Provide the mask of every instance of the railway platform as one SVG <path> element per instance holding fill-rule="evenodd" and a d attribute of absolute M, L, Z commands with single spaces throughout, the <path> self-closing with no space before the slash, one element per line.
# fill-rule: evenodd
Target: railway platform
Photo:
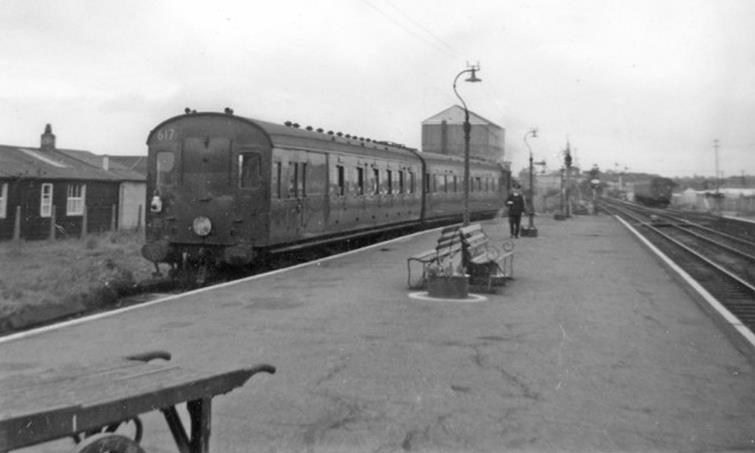
<path fill-rule="evenodd" d="M 371 451 L 473 452 L 526 451 L 566 452 L 639 451 L 755 451 L 755 367 L 726 330 L 701 308 L 692 293 L 619 222 L 608 215 L 574 217 L 565 221 L 536 217 L 539 237 L 515 239 L 515 278 L 498 294 L 482 294 L 473 301 L 428 300 L 407 287 L 406 258 L 434 246 L 439 231 L 429 231 L 315 263 L 155 301 L 149 305 L 0 339 L 0 375 L 41 370 L 152 349 L 171 350 L 175 365 L 211 370 L 262 361 L 276 366 L 277 373 L 214 399 L 212 451 L 327 452 Z M 174 451 L 173 440 L 157 427 L 162 420 L 145 418 L 143 447 L 152 452 Z M 481 222 L 494 243 L 509 239 L 506 218 Z M 24 451 L 68 451 L 47 443 Z"/>

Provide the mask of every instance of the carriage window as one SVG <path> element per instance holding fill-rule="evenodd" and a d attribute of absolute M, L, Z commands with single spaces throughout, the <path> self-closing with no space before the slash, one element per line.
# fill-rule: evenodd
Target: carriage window
<path fill-rule="evenodd" d="M 341 165 L 336 165 L 337 177 L 337 183 L 338 187 L 337 192 L 338 196 L 345 196 L 345 168 Z"/>
<path fill-rule="evenodd" d="M 405 189 L 404 174 L 404 170 L 403 172 L 402 170 L 398 172 L 398 192 L 402 194 L 404 193 Z"/>
<path fill-rule="evenodd" d="M 447 175 L 443 175 L 443 190 L 444 192 L 448 192 L 448 177 Z"/>
<path fill-rule="evenodd" d="M 414 172 L 409 171 L 409 192 L 411 193 L 415 193 L 415 176 Z"/>
<path fill-rule="evenodd" d="M 387 194 L 392 194 L 393 192 L 393 185 L 392 170 L 386 170 Z"/>
<path fill-rule="evenodd" d="M 307 163 L 301 163 L 300 165 L 301 169 L 300 188 L 299 194 L 300 192 L 302 198 L 307 196 L 307 167 L 308 167 Z"/>
<path fill-rule="evenodd" d="M 298 194 L 298 189 L 297 185 L 298 177 L 298 171 L 299 169 L 298 162 L 289 162 L 289 169 L 288 176 L 289 180 L 288 191 L 288 198 L 296 198 Z"/>
<path fill-rule="evenodd" d="M 272 191 L 275 197 L 279 199 L 281 198 L 281 179 L 282 167 L 281 162 L 275 162 L 273 168 L 271 179 L 271 183 Z"/>
<path fill-rule="evenodd" d="M 357 173 L 357 184 L 358 194 L 360 195 L 364 195 L 364 168 L 360 167 L 356 167 Z"/>
<path fill-rule="evenodd" d="M 373 168 L 373 193 L 377 195 L 380 193 L 380 186 L 379 169 L 375 168 L 374 170 Z"/>
<path fill-rule="evenodd" d="M 245 153 L 239 155 L 239 166 L 238 164 L 239 172 L 238 179 L 240 188 L 255 188 L 259 187 L 261 181 L 260 168 L 260 158 L 259 154 L 253 153 Z"/>
<path fill-rule="evenodd" d="M 425 173 L 424 183 L 425 187 L 425 191 L 426 193 L 430 193 L 431 191 L 430 173 Z"/>
<path fill-rule="evenodd" d="M 156 186 L 171 186 L 175 184 L 175 154 L 171 152 L 158 152 L 156 158 Z"/>
<path fill-rule="evenodd" d="M 458 192 L 458 178 L 455 174 L 453 177 L 453 192 Z"/>

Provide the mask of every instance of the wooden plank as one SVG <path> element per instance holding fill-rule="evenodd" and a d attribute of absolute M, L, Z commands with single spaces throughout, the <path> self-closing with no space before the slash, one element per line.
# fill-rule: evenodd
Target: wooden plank
<path fill-rule="evenodd" d="M 62 387 L 55 384 L 47 388 L 36 382 L 29 388 L 32 392 L 42 390 L 42 397 L 28 392 L 9 395 L 8 402 L 4 401 L 0 418 L 0 451 L 16 448 L 68 436 L 73 433 L 120 421 L 150 411 L 179 404 L 183 402 L 207 398 L 222 394 L 242 385 L 254 374 L 261 371 L 274 372 L 274 368 L 264 365 L 221 373 L 205 373 L 174 367 L 158 366 L 137 362 L 138 366 L 96 371 L 92 374 L 70 375 L 70 369 L 64 379 L 50 380 L 46 382 L 66 383 Z"/>

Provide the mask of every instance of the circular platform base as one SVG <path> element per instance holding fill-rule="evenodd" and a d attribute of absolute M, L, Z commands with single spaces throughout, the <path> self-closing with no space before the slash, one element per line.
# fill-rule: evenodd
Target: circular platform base
<path fill-rule="evenodd" d="M 440 298 L 430 297 L 427 291 L 423 291 L 421 292 L 408 293 L 411 299 L 426 301 L 443 302 L 472 303 L 482 302 L 489 300 L 485 296 L 474 294 L 469 293 L 467 298 Z"/>

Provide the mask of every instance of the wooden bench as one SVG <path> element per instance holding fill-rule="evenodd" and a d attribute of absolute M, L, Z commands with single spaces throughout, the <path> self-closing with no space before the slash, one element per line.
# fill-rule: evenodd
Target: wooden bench
<path fill-rule="evenodd" d="M 436 266 L 439 268 L 445 268 L 451 266 L 457 266 L 461 264 L 461 249 L 462 245 L 458 226 L 452 226 L 442 229 L 435 248 L 422 252 L 407 259 L 408 277 L 408 285 L 410 289 L 421 289 L 425 287 L 428 279 L 428 272 L 431 266 Z M 412 282 L 412 263 L 419 263 L 421 267 L 420 277 L 417 282 Z"/>
<path fill-rule="evenodd" d="M 491 244 L 487 235 L 479 224 L 473 224 L 459 229 L 459 233 L 462 243 L 462 263 L 470 277 L 470 285 L 476 286 L 483 285 L 489 290 L 496 286 L 505 284 L 506 280 L 513 278 L 513 244 L 510 240 L 503 243 L 502 249 L 498 249 Z"/>
<path fill-rule="evenodd" d="M 116 453 L 140 453 L 144 451 L 138 444 L 142 434 L 142 427 L 138 415 L 156 410 L 162 411 L 180 453 L 208 453 L 211 422 L 211 401 L 214 396 L 226 393 L 242 385 L 253 375 L 260 372 L 275 373 L 275 368 L 265 364 L 222 372 L 203 372 L 190 370 L 165 361 L 152 361 L 158 358 L 170 360 L 170 353 L 157 351 L 99 363 L 90 366 L 72 365 L 42 372 L 11 375 L 1 378 L 2 403 L 0 407 L 0 453 L 71 436 L 78 445 L 74 451 L 78 453 L 91 453 L 105 451 Z M 175 406 L 185 402 L 190 416 L 192 430 L 187 434 Z M 134 439 L 115 433 L 119 425 L 133 420 L 135 427 Z"/>

